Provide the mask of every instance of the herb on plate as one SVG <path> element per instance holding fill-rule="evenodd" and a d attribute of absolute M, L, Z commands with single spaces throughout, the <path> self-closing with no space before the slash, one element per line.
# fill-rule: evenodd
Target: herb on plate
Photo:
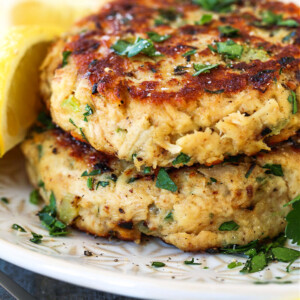
<path fill-rule="evenodd" d="M 193 0 L 193 4 L 194 3 L 200 6 L 204 9 L 210 11 L 218 12 L 223 13 L 230 12 L 232 9 L 232 5 L 236 3 L 238 1 L 236 0 Z"/>
<path fill-rule="evenodd" d="M 228 25 L 224 26 L 219 26 L 218 29 L 220 33 L 221 37 L 234 37 L 238 36 L 239 32 L 239 29 L 233 27 Z"/>
<path fill-rule="evenodd" d="M 26 232 L 26 230 L 24 228 L 17 224 L 13 224 L 11 228 L 20 232 Z"/>
<path fill-rule="evenodd" d="M 185 262 L 184 260 L 184 264 L 189 265 L 201 265 L 201 263 L 198 263 L 194 262 L 194 258 L 193 257 L 190 261 L 186 260 Z"/>
<path fill-rule="evenodd" d="M 156 268 L 164 267 L 165 265 L 165 263 L 161 262 L 152 262 L 152 264 L 151 265 Z"/>
<path fill-rule="evenodd" d="M 43 236 L 35 233 L 33 232 L 31 232 L 32 236 L 32 238 L 30 240 L 32 243 L 39 244 L 42 242 Z"/>
<path fill-rule="evenodd" d="M 49 205 L 44 206 L 44 207 L 38 214 L 38 215 L 43 226 L 49 230 L 49 234 L 53 236 L 62 236 L 67 234 L 67 226 L 56 218 L 57 213 L 56 208 L 56 199 L 53 193 L 53 191 L 50 196 L 50 200 Z"/>
<path fill-rule="evenodd" d="M 64 51 L 62 54 L 62 67 L 64 67 L 68 64 L 68 60 L 69 56 L 73 53 L 70 51 Z"/>

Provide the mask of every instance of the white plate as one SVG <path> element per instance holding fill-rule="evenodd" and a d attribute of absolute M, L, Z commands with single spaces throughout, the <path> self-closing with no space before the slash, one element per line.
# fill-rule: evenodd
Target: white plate
<path fill-rule="evenodd" d="M 132 242 L 110 241 L 100 238 L 96 238 L 74 230 L 70 236 L 55 238 L 49 236 L 46 230 L 41 227 L 39 219 L 35 214 L 40 208 L 29 203 L 28 196 L 32 188 L 28 182 L 24 169 L 24 162 L 19 150 L 13 150 L 0 161 L 0 197 L 6 197 L 10 200 L 9 204 L 0 203 L 0 258 L 22 267 L 41 274 L 78 285 L 108 292 L 144 298 L 159 299 L 231 299 L 256 299 L 295 299 L 300 296 L 299 273 L 300 261 L 295 263 L 296 270 L 290 273 L 285 272 L 286 264 L 274 263 L 263 271 L 249 275 L 243 275 L 239 273 L 240 268 L 228 269 L 227 265 L 235 258 L 244 263 L 244 258 L 222 255 L 199 254 L 185 253 L 156 239 L 149 239 L 138 246 Z M 29 241 L 31 231 L 44 235 L 43 244 L 37 245 Z M 257 281 L 292 281 L 292 284 L 253 284 Z M 26 229 L 28 233 L 20 233 L 10 228 L 15 222 Z M 150 266 L 152 261 L 160 261 L 165 263 L 166 267 L 156 269 Z M 203 265 L 184 265 L 184 261 L 193 258 Z M 92 251 L 93 256 L 84 256 L 84 250 Z"/>

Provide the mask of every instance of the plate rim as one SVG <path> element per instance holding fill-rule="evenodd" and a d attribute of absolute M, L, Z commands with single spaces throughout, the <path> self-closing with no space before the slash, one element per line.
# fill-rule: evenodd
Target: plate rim
<path fill-rule="evenodd" d="M 0 238 L 0 257 L 4 260 L 23 268 L 52 278 L 80 286 L 100 291 L 105 292 L 134 297 L 153 299 L 184 299 L 199 299 L 200 296 L 207 300 L 212 299 L 240 299 L 241 295 L 245 299 L 275 299 L 275 297 L 279 299 L 297 299 L 300 295 L 300 283 L 284 285 L 269 284 L 265 285 L 235 284 L 221 284 L 205 282 L 181 282 L 177 280 L 163 279 L 159 279 L 123 273 L 118 273 L 91 266 L 91 265 L 86 266 L 58 257 L 51 256 L 24 248 Z M 85 274 L 84 278 L 80 274 Z"/>

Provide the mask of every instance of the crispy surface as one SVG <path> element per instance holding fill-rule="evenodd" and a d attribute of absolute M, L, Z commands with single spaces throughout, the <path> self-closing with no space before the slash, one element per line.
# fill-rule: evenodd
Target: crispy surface
<path fill-rule="evenodd" d="M 224 163 L 210 168 L 197 165 L 168 171 L 169 175 L 178 187 L 178 192 L 172 192 L 155 187 L 157 170 L 147 175 L 136 170 L 133 164 L 100 153 L 83 143 L 76 141 L 67 134 L 59 130 L 54 130 L 34 135 L 22 144 L 22 149 L 27 160 L 27 169 L 32 183 L 38 188 L 38 182 L 43 181 L 45 186 L 38 189 L 47 203 L 51 192 L 55 195 L 59 217 L 63 221 L 89 233 L 105 237 L 113 236 L 127 240 L 140 241 L 141 233 L 159 237 L 168 243 L 187 251 L 199 251 L 215 247 L 220 247 L 230 244 L 246 244 L 252 240 L 275 236 L 284 230 L 286 224 L 284 218 L 291 208 L 282 206 L 300 193 L 300 152 L 298 143 L 288 143 L 270 153 L 262 153 L 256 158 L 240 158 L 238 163 Z M 266 169 L 261 167 L 268 163 L 281 164 L 285 177 L 266 174 Z M 241 227 L 236 231 L 218 231 L 220 224 L 233 220 Z M 102 174 L 92 176 L 92 190 L 87 187 L 88 176 L 81 176 L 84 171 L 89 171 L 102 169 Z M 246 179 L 245 175 L 252 165 L 252 171 Z M 100 185 L 96 188 L 99 181 L 107 183 Z"/>
<path fill-rule="evenodd" d="M 263 149 L 269 149 L 266 140 L 272 144 L 286 139 L 295 134 L 300 127 L 300 111 L 293 115 L 291 103 L 287 100 L 292 90 L 296 92 L 299 106 L 300 90 L 299 86 L 300 38 L 300 29 L 274 25 L 260 27 L 255 25 L 261 18 L 260 14 L 268 10 L 282 14 L 284 19 L 300 20 L 298 7 L 293 4 L 265 1 L 245 1 L 235 6 L 232 12 L 220 14 L 206 11 L 187 1 L 179 2 L 170 0 L 132 1 L 119 0 L 107 5 L 98 13 L 84 19 L 54 45 L 43 65 L 42 92 L 51 112 L 54 122 L 77 138 L 82 139 L 81 128 L 90 144 L 97 149 L 129 161 L 135 156 L 134 162 L 137 167 L 144 165 L 155 166 L 171 166 L 175 157 L 181 152 L 191 156 L 190 165 L 196 162 L 209 165 L 223 161 L 224 157 L 241 153 L 252 155 Z M 137 37 L 147 38 L 148 31 L 172 35 L 167 41 L 153 44 L 163 56 L 153 57 L 141 54 L 130 58 L 116 54 L 110 47 L 119 39 L 133 40 Z M 240 59 L 231 60 L 209 50 L 208 45 L 216 47 L 215 42 L 226 42 L 229 38 L 243 46 L 244 52 Z M 194 76 L 193 64 L 221 64 L 209 72 Z M 229 25 L 240 30 L 238 36 L 230 38 L 221 35 L 217 27 Z M 205 14 L 213 14 L 213 20 L 207 25 L 194 25 Z M 78 106 L 76 110 L 63 104 L 70 95 L 75 96 Z M 93 113 L 85 123 L 83 115 L 87 104 L 93 108 Z M 71 51 L 67 65 L 62 68 L 62 55 L 63 51 Z M 185 52 L 196 49 L 196 54 L 184 57 Z M 168 24 L 154 25 L 157 18 Z M 78 129 L 68 121 L 71 117 Z M 283 39 L 292 33 L 290 40 Z"/>

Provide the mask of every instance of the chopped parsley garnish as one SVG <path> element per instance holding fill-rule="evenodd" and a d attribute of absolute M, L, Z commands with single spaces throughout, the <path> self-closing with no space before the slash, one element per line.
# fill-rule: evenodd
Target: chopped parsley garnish
<path fill-rule="evenodd" d="M 239 32 L 239 29 L 233 27 L 228 25 L 224 26 L 219 26 L 218 29 L 220 33 L 221 37 L 234 37 L 238 36 Z"/>
<path fill-rule="evenodd" d="M 53 191 L 50 196 L 50 200 L 49 205 L 44 206 L 44 207 L 38 214 L 38 215 L 43 226 L 45 227 L 49 230 L 49 234 L 53 236 L 60 236 L 65 235 L 68 233 L 66 227 L 67 229 L 67 226 L 56 218 L 57 213 L 56 208 L 56 199 L 53 193 Z"/>
<path fill-rule="evenodd" d="M 216 43 L 217 47 L 218 48 L 213 50 L 215 50 L 220 54 L 224 55 L 226 58 L 233 59 L 241 58 L 244 48 L 240 45 L 231 40 L 227 40 L 226 42 L 218 42 Z M 211 47 L 210 50 L 212 50 Z"/>
<path fill-rule="evenodd" d="M 268 170 L 264 172 L 267 174 L 271 174 L 277 176 L 283 177 L 284 175 L 282 168 L 283 167 L 279 164 L 266 164 L 262 167 Z"/>
<path fill-rule="evenodd" d="M 99 181 L 96 186 L 96 190 L 97 190 L 99 186 L 104 187 L 108 186 L 109 184 L 109 182 L 107 181 Z"/>
<path fill-rule="evenodd" d="M 299 25 L 300 24 L 296 21 L 292 19 L 289 19 L 283 20 L 283 15 L 281 14 L 275 14 L 271 11 L 267 10 L 269 11 L 265 11 L 261 13 L 262 18 L 260 22 L 255 22 L 255 25 L 260 26 L 270 26 L 274 25 L 281 26 L 294 27 L 298 27 Z"/>
<path fill-rule="evenodd" d="M 112 180 L 114 182 L 116 182 L 118 178 L 115 174 L 111 174 L 111 176 L 109 177 L 107 177 L 107 179 Z"/>
<path fill-rule="evenodd" d="M 164 41 L 170 38 L 172 36 L 168 34 L 162 35 L 161 35 L 155 32 L 147 32 L 148 37 L 154 42 L 155 42 L 159 43 Z"/>
<path fill-rule="evenodd" d="M 189 265 L 201 265 L 201 263 L 198 263 L 194 262 L 194 258 L 193 257 L 190 261 L 186 260 L 185 262 L 184 260 L 184 264 Z"/>
<path fill-rule="evenodd" d="M 93 109 L 87 104 L 85 108 L 85 112 L 86 111 L 83 115 L 84 115 L 84 121 L 87 122 L 88 122 L 87 117 L 93 114 Z"/>
<path fill-rule="evenodd" d="M 165 265 L 165 263 L 161 262 L 152 262 L 152 264 L 151 265 L 156 268 L 164 267 Z"/>
<path fill-rule="evenodd" d="M 272 248 L 271 251 L 275 259 L 282 262 L 293 262 L 300 257 L 300 251 L 295 250 L 293 249 L 282 247 L 275 247 L 277 248 Z"/>
<path fill-rule="evenodd" d="M 233 221 L 230 221 L 222 223 L 218 229 L 220 231 L 236 231 L 238 230 L 240 226 L 236 223 Z"/>
<path fill-rule="evenodd" d="M 167 221 L 173 221 L 174 220 L 173 217 L 173 211 L 172 211 L 168 212 L 169 213 L 165 216 L 164 220 Z"/>
<path fill-rule="evenodd" d="M 93 184 L 94 182 L 92 177 L 89 177 L 87 180 L 87 186 L 89 190 L 93 190 Z"/>
<path fill-rule="evenodd" d="M 139 176 L 134 176 L 136 177 L 132 177 L 126 182 L 128 183 L 132 183 L 142 178 Z"/>
<path fill-rule="evenodd" d="M 143 174 L 150 174 L 151 172 L 151 167 L 145 167 L 143 172 L 145 173 Z"/>
<path fill-rule="evenodd" d="M 292 249 L 286 248 L 284 246 L 286 239 L 283 235 L 277 236 L 277 238 L 270 242 L 270 240 L 266 239 L 262 241 L 253 241 L 246 245 L 242 246 L 236 245 L 232 245 L 225 248 L 221 249 L 221 252 L 227 254 L 242 254 L 248 256 L 248 259 L 245 264 L 243 269 L 239 272 L 244 273 L 252 273 L 257 272 L 262 270 L 272 261 L 277 260 L 285 262 L 289 262 L 288 269 L 293 261 L 300 257 L 300 252 Z M 298 232 L 299 230 L 299 224 L 298 226 Z"/>
<path fill-rule="evenodd" d="M 70 51 L 64 51 L 62 54 L 63 59 L 62 60 L 62 67 L 66 66 L 68 63 L 68 59 L 72 52 Z"/>
<path fill-rule="evenodd" d="M 186 52 L 183 54 L 181 55 L 184 57 L 190 56 L 196 53 L 198 51 L 195 49 L 191 49 L 193 50 L 190 50 Z"/>
<path fill-rule="evenodd" d="M 191 158 L 187 155 L 183 153 L 180 153 L 172 162 L 173 165 L 181 164 L 185 164 L 189 163 L 189 162 Z"/>
<path fill-rule="evenodd" d="M 200 20 L 195 22 L 196 25 L 204 25 L 210 23 L 212 21 L 213 17 L 211 14 L 205 14 L 201 16 Z"/>
<path fill-rule="evenodd" d="M 24 228 L 17 224 L 13 224 L 11 228 L 20 232 L 26 232 L 26 230 Z"/>
<path fill-rule="evenodd" d="M 0 201 L 6 204 L 9 204 L 9 202 L 8 198 L 4 197 L 2 197 L 1 196 Z"/>
<path fill-rule="evenodd" d="M 41 180 L 39 180 L 38 183 L 38 187 L 44 188 L 45 187 L 45 183 Z"/>
<path fill-rule="evenodd" d="M 159 18 L 157 18 L 154 22 L 155 26 L 164 25 L 168 24 L 173 21 L 176 21 L 178 17 L 182 16 L 180 15 L 182 14 L 178 12 L 173 8 L 169 8 L 171 9 L 159 9 Z"/>
<path fill-rule="evenodd" d="M 167 172 L 164 168 L 161 168 L 158 173 L 156 183 L 156 187 L 159 188 L 167 190 L 172 192 L 176 192 L 177 191 L 177 187 L 176 185 L 169 176 Z"/>
<path fill-rule="evenodd" d="M 77 126 L 74 121 L 70 118 L 69 121 L 73 126 L 77 128 Z"/>
<path fill-rule="evenodd" d="M 286 217 L 287 224 L 285 229 L 285 233 L 286 237 L 292 240 L 292 243 L 296 243 L 296 244 L 300 245 L 300 195 L 299 195 L 291 201 L 293 209 L 293 210 L 290 211 Z"/>
<path fill-rule="evenodd" d="M 244 268 L 239 272 L 243 273 L 253 273 L 258 272 L 264 269 L 267 265 L 268 264 L 266 254 L 263 252 L 261 252 L 252 256 L 251 255 L 251 259 L 248 259 L 245 264 Z"/>
<path fill-rule="evenodd" d="M 256 165 L 255 163 L 252 163 L 249 168 L 245 175 L 245 178 L 249 178 L 254 169 Z"/>
<path fill-rule="evenodd" d="M 210 11 L 218 12 L 223 13 L 230 12 L 232 9 L 232 5 L 238 1 L 236 0 L 193 0 L 193 4 L 194 3 L 200 6 L 204 9 Z"/>
<path fill-rule="evenodd" d="M 296 94 L 294 91 L 291 91 L 290 96 L 289 94 L 288 100 L 292 105 L 292 114 L 296 114 L 298 112 L 298 108 Z"/>
<path fill-rule="evenodd" d="M 29 202 L 32 204 L 36 205 L 39 204 L 40 200 L 40 195 L 38 190 L 33 190 L 30 194 Z"/>
<path fill-rule="evenodd" d="M 89 142 L 85 134 L 84 133 L 82 128 L 79 128 L 81 135 L 84 141 L 86 141 L 88 144 Z"/>
<path fill-rule="evenodd" d="M 161 56 L 161 53 L 155 49 L 155 47 L 152 41 L 147 39 L 143 39 L 139 37 L 138 37 L 134 43 L 129 42 L 125 40 L 119 40 L 111 47 L 114 51 L 116 53 L 119 55 L 123 56 L 132 57 L 140 53 L 144 54 L 151 57 L 156 56 Z"/>
<path fill-rule="evenodd" d="M 38 156 L 40 160 L 42 158 L 43 150 L 43 146 L 39 144 L 38 146 L 37 144 Z"/>
<path fill-rule="evenodd" d="M 193 74 L 193 76 L 197 76 L 202 73 L 209 73 L 211 69 L 217 68 L 220 65 L 218 64 L 207 65 L 203 64 L 193 64 L 194 70 L 197 72 Z"/>
<path fill-rule="evenodd" d="M 212 177 L 210 177 L 210 181 L 213 183 L 217 183 L 217 179 L 216 179 Z"/>
<path fill-rule="evenodd" d="M 31 242 L 36 244 L 40 244 L 43 238 L 43 236 L 35 233 L 33 232 L 31 232 L 32 236 L 32 238 L 30 240 Z"/>
<path fill-rule="evenodd" d="M 243 263 L 234 261 L 230 263 L 226 266 L 230 269 L 232 269 L 243 265 L 241 264 Z"/>
<path fill-rule="evenodd" d="M 183 75 L 187 73 L 186 69 L 188 69 L 188 67 L 179 65 L 180 66 L 176 66 L 174 69 L 174 75 Z"/>
<path fill-rule="evenodd" d="M 101 169 L 96 169 L 98 170 L 94 170 L 89 173 L 88 171 L 84 171 L 81 175 L 81 177 L 90 176 L 94 176 L 99 175 L 103 172 L 102 171 Z"/>

